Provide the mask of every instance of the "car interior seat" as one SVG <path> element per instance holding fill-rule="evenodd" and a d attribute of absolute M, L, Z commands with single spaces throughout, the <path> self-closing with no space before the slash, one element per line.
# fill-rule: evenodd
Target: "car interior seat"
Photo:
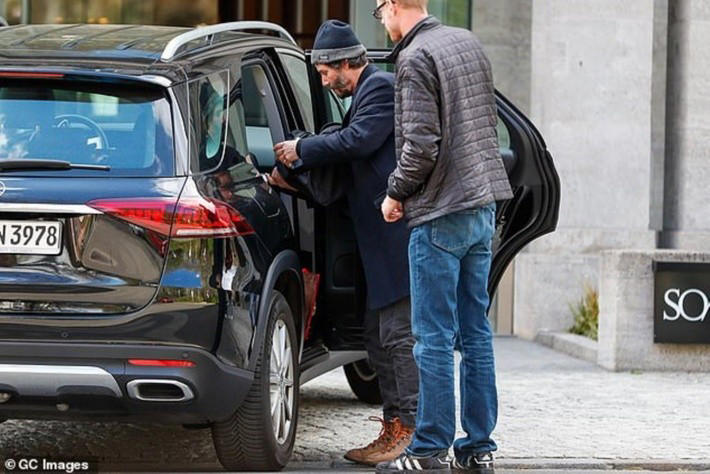
<path fill-rule="evenodd" d="M 119 148 L 120 161 L 111 164 L 118 168 L 141 169 L 149 167 L 153 164 L 155 148 L 155 125 L 152 114 L 152 110 L 142 110 L 136 119 L 130 136 L 125 145 L 116 144 Z"/>
<path fill-rule="evenodd" d="M 14 146 L 14 150 L 20 157 L 25 156 L 33 158 L 45 158 L 50 149 L 49 144 L 53 141 L 55 108 L 53 90 L 44 88 L 16 87 L 5 87 L 0 89 L 0 113 L 3 129 Z"/>

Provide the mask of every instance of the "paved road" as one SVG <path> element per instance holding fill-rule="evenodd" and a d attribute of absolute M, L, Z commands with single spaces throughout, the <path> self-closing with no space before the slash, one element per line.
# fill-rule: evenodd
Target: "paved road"
<path fill-rule="evenodd" d="M 519 467 L 566 465 L 571 468 L 602 469 L 612 467 L 651 468 L 667 461 L 710 465 L 710 374 L 660 373 L 611 373 L 533 343 L 511 338 L 497 338 L 495 342 L 498 365 L 500 417 L 494 436 L 500 447 L 498 457 L 504 466 Z M 179 427 L 109 423 L 78 423 L 23 421 L 8 421 L 0 425 L 0 453 L 6 455 L 20 453 L 57 458 L 80 458 L 86 456 L 99 459 L 101 466 L 116 466 L 123 462 L 148 470 L 211 470 L 219 468 L 208 430 L 186 430 Z M 377 424 L 366 421 L 369 416 L 378 415 L 378 409 L 359 403 L 351 394 L 341 370 L 336 370 L 302 387 L 302 406 L 297 443 L 290 468 L 300 470 L 331 468 L 346 470 L 352 467 L 341 458 L 347 448 L 369 442 L 379 431 Z"/>

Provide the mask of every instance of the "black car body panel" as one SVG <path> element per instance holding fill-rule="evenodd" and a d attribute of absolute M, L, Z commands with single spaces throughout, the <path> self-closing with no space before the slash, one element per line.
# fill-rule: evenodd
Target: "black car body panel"
<path fill-rule="evenodd" d="M 0 316 L 12 314 L 79 314 L 99 316 L 135 312 L 149 304 L 157 293 L 167 254 L 163 248 L 165 241 L 149 231 L 100 213 L 88 205 L 87 201 L 128 196 L 177 198 L 186 178 L 112 178 L 109 186 L 107 178 L 18 177 L 14 175 L 1 179 L 6 189 L 0 204 L 0 220 L 17 220 L 31 222 L 59 222 L 63 244 L 60 255 L 7 254 L 0 257 Z M 11 241 L 14 237 L 9 227 L 6 235 L 0 235 L 0 240 Z"/>
<path fill-rule="evenodd" d="M 197 348 L 129 344 L 53 343 L 0 342 L 1 375 L 0 390 L 11 395 L 11 402 L 0 404 L 0 417 L 40 419 L 120 419 L 126 421 L 154 421 L 197 424 L 226 418 L 243 399 L 253 378 L 253 373 L 221 362 L 211 353 Z M 130 382 L 140 382 L 149 393 L 158 385 L 157 380 L 167 384 L 159 394 L 168 400 L 159 403 L 142 401 L 129 394 Z M 168 368 L 145 367 L 129 364 L 126 358 L 191 361 L 195 366 Z M 182 384 L 184 401 L 171 401 L 171 397 L 179 400 L 178 388 Z M 69 408 L 63 411 L 56 407 L 64 403 Z M 23 383 L 28 377 L 32 377 L 32 383 Z"/>

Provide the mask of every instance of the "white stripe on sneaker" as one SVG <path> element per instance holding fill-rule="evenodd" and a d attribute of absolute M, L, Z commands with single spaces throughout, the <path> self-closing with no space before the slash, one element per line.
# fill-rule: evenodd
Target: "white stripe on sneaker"
<path fill-rule="evenodd" d="M 405 457 L 404 464 L 407 470 L 412 470 L 414 469 L 412 465 L 411 461 L 409 457 Z"/>
<path fill-rule="evenodd" d="M 417 470 L 423 470 L 423 469 L 421 465 L 417 459 L 413 459 L 413 461 L 412 461 Z"/>
<path fill-rule="evenodd" d="M 405 469 L 400 458 L 397 458 L 395 463 L 397 467 L 398 470 L 403 470 Z"/>

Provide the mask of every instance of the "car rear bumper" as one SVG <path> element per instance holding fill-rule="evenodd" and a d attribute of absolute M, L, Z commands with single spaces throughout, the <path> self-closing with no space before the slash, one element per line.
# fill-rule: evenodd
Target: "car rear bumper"
<path fill-rule="evenodd" d="M 0 418 L 57 419 L 114 419 L 151 421 L 185 424 L 198 424 L 227 419 L 243 400 L 253 380 L 253 373 L 243 369 L 235 368 L 221 362 L 211 353 L 195 347 L 116 344 L 75 344 L 0 342 Z M 128 359 L 170 360 L 191 361 L 195 366 L 180 367 L 136 366 L 128 363 Z"/>

